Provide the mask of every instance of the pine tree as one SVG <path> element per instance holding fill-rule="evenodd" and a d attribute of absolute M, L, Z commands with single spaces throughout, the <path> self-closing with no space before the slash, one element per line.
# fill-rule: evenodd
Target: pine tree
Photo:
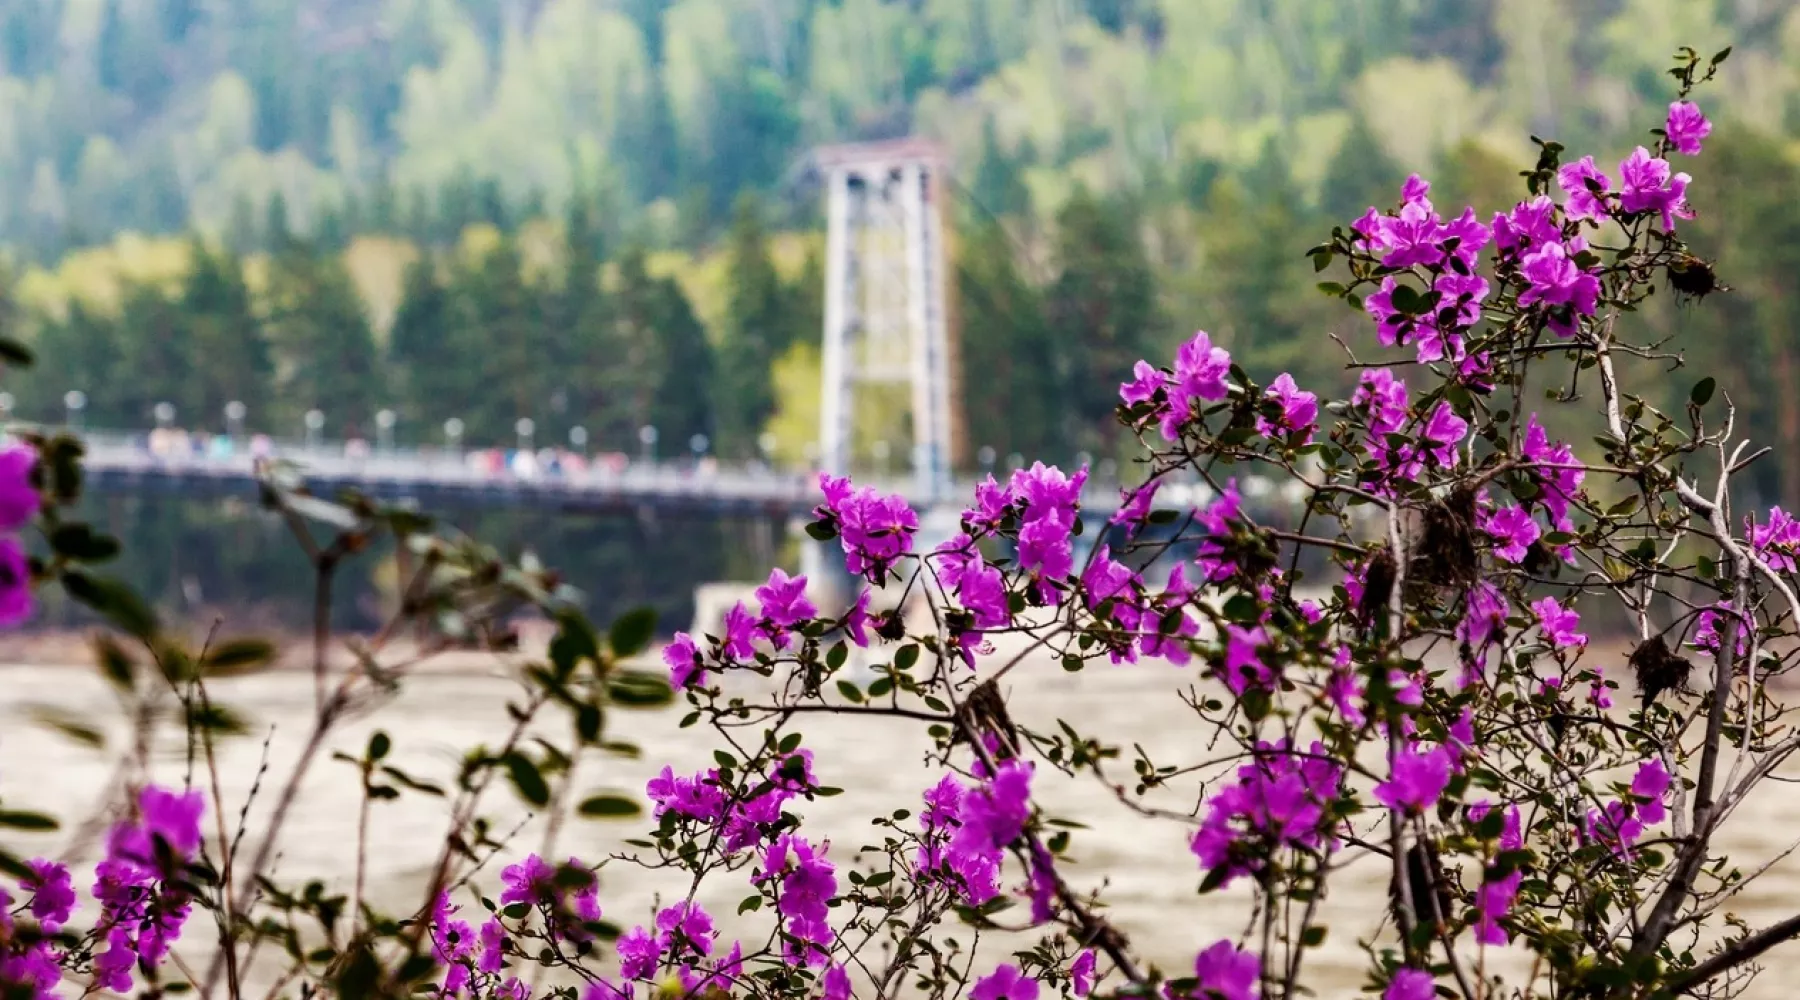
<path fill-rule="evenodd" d="M 1053 360 L 1055 353 L 1044 313 L 1044 294 L 1021 275 L 1016 265 L 1016 247 L 1000 224 L 989 219 L 965 230 L 960 236 L 955 272 L 961 336 L 960 350 L 964 377 L 964 411 L 973 452 L 991 446 L 997 458 L 1016 453 L 1035 459 L 1053 459 L 1066 450 L 1059 419 L 1063 402 Z"/>
<path fill-rule="evenodd" d="M 1319 207 L 1334 224 L 1343 225 L 1360 216 L 1371 206 L 1382 207 L 1397 203 L 1404 174 L 1389 158 L 1365 119 L 1357 114 L 1333 158 L 1319 192 Z"/>
<path fill-rule="evenodd" d="M 1111 415 L 1117 400 L 1116 385 L 1128 377 L 1135 361 L 1146 356 L 1162 334 L 1155 279 L 1137 229 L 1138 215 L 1129 204 L 1102 202 L 1081 188 L 1058 214 L 1055 243 L 1059 274 L 1048 290 L 1046 311 L 1053 339 L 1068 441 L 1079 446 L 1099 446 L 1110 453 L 1119 433 Z"/>
<path fill-rule="evenodd" d="M 440 277 L 438 264 L 427 252 L 409 265 L 403 279 L 403 297 L 388 338 L 388 392 L 399 404 L 401 433 L 416 441 L 435 440 L 443 421 L 461 415 L 472 386 L 470 370 L 478 361 L 456 335 L 464 329 L 455 322 L 452 294 Z"/>
<path fill-rule="evenodd" d="M 253 311 L 251 297 L 238 257 L 212 250 L 197 236 L 189 244 L 190 269 L 177 305 L 192 328 L 197 356 L 203 361 L 192 374 L 199 385 L 199 412 L 194 415 L 197 424 L 222 427 L 225 404 L 235 401 L 264 408 L 272 395 L 273 364 L 263 330 Z M 269 414 L 257 413 L 256 420 L 265 421 Z"/>
<path fill-rule="evenodd" d="M 728 239 L 729 301 L 725 334 L 719 353 L 716 395 L 720 454 L 739 459 L 755 456 L 756 441 L 776 405 L 769 371 L 772 363 L 802 331 L 804 320 L 793 292 L 783 283 L 770 257 L 759 204 L 748 194 L 740 199 Z"/>
<path fill-rule="evenodd" d="M 368 319 L 351 277 L 338 256 L 322 254 L 307 242 L 293 241 L 273 260 L 270 281 L 270 338 L 285 362 L 279 392 L 289 424 L 298 430 L 301 416 L 308 410 L 318 408 L 327 418 L 328 437 L 372 436 L 372 414 L 384 405 L 380 360 Z"/>

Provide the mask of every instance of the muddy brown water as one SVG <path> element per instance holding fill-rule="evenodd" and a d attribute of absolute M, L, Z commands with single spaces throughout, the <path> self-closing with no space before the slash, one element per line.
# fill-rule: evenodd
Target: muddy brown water
<path fill-rule="evenodd" d="M 1072 781 L 1040 770 L 1039 799 L 1053 814 L 1081 819 L 1068 878 L 1080 890 L 1103 886 L 1111 917 L 1145 959 L 1179 975 L 1198 949 L 1222 936 L 1237 936 L 1248 917 L 1247 895 L 1202 896 L 1184 824 L 1134 814 L 1092 776 Z M 84 747 L 29 720 L 44 705 L 101 728 L 115 745 L 126 733 L 115 698 L 91 670 L 69 667 L 0 666 L 0 795 L 7 807 L 50 811 L 72 824 L 88 811 L 113 770 L 112 754 Z M 1060 717 L 1109 742 L 1142 745 L 1161 760 L 1200 760 L 1203 734 L 1173 693 L 1194 680 L 1193 673 L 1159 664 L 1065 673 L 1052 663 L 1025 664 L 1007 676 L 1005 686 L 1014 717 L 1043 730 Z M 831 839 L 831 856 L 841 865 L 852 863 L 858 847 L 881 839 L 869 818 L 918 805 L 920 792 L 937 777 L 924 763 L 928 740 L 919 723 L 908 720 L 809 716 L 798 727 L 818 755 L 818 777 L 846 794 L 800 805 L 810 837 Z M 465 747 L 502 740 L 509 726 L 501 705 L 520 688 L 501 668 L 464 665 L 430 670 L 410 680 L 396 700 L 339 730 L 332 746 L 357 754 L 375 727 L 393 736 L 392 762 L 423 778 L 447 779 Z M 213 697 L 246 715 L 255 735 L 229 741 L 220 749 L 219 772 L 224 798 L 233 817 L 251 791 L 267 744 L 271 776 L 285 775 L 299 752 L 313 702 L 312 678 L 303 672 L 277 671 L 216 682 Z M 275 875 L 286 880 L 323 878 L 347 891 L 356 859 L 356 795 L 346 765 L 322 762 L 305 782 L 280 846 Z M 367 854 L 369 895 L 376 904 L 398 910 L 415 904 L 443 836 L 446 816 L 442 800 L 408 796 L 376 807 Z M 1335 879 L 1320 912 L 1331 936 L 1308 961 L 1306 982 L 1322 997 L 1355 995 L 1368 963 L 1356 939 L 1370 932 L 1385 905 L 1385 862 L 1369 857 Z M 708 766 L 717 737 L 705 731 L 677 729 L 675 712 L 617 713 L 609 718 L 609 736 L 639 744 L 642 758 L 588 757 L 578 767 L 582 789 L 624 789 L 640 795 L 645 781 L 665 763 L 685 772 Z M 1800 832 L 1800 802 L 1785 784 L 1773 784 L 1732 821 L 1722 840 L 1732 858 L 1748 869 L 1785 848 Z M 643 920 L 656 899 L 686 892 L 678 876 L 612 862 L 602 873 L 602 903 L 610 919 L 627 924 Z M 1800 859 L 1777 865 L 1728 907 L 1758 927 L 1800 908 Z M 628 850 L 624 839 L 642 834 L 646 820 L 595 822 L 576 819 L 563 828 L 555 852 L 591 860 Z M 742 874 L 710 881 L 700 895 L 727 931 L 761 932 L 760 918 L 730 916 L 750 889 Z M 1769 954 L 1764 973 L 1746 997 L 1793 997 L 1800 960 L 1800 941 Z M 179 781 L 186 765 L 178 733 L 158 741 L 153 767 L 161 779 Z M 28 839 L 10 833 L 9 846 L 47 854 L 69 850 L 67 833 Z M 502 831 L 526 816 L 503 792 L 488 801 Z M 521 827 L 509 855 L 539 849 L 545 832 L 540 820 Z M 251 805 L 251 830 L 265 818 L 274 798 L 266 786 Z M 1015 942 L 990 936 L 981 947 L 996 962 Z M 1192 791 L 1154 803 L 1184 813 L 1193 808 Z M 1512 968 L 1507 955 L 1489 953 L 1489 970 Z M 1129 762 L 1117 762 L 1118 780 L 1130 781 Z M 497 866 L 477 881 L 497 888 Z"/>

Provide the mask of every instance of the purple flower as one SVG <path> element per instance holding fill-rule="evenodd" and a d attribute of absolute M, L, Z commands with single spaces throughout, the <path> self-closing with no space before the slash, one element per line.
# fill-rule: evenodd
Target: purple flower
<path fill-rule="evenodd" d="M 1325 805 L 1337 797 L 1343 770 L 1324 756 L 1324 746 L 1315 740 L 1304 761 L 1284 741 L 1258 743 L 1253 763 L 1239 767 L 1235 782 L 1219 789 L 1208 802 L 1206 818 L 1189 845 L 1204 869 L 1223 873 L 1220 887 L 1227 887 L 1235 878 L 1261 871 L 1267 857 L 1284 849 L 1314 849 L 1322 842 L 1326 829 Z"/>
<path fill-rule="evenodd" d="M 1120 384 L 1120 398 L 1125 405 L 1130 406 L 1154 400 L 1157 393 L 1165 389 L 1167 382 L 1165 375 L 1158 369 L 1145 360 L 1140 360 L 1135 363 L 1133 370 L 1133 379 Z"/>
<path fill-rule="evenodd" d="M 1546 597 L 1531 604 L 1531 609 L 1536 616 L 1543 635 L 1553 648 L 1584 648 L 1588 640 L 1587 636 L 1577 631 L 1580 625 L 1579 614 L 1571 608 L 1566 610 L 1553 597 Z"/>
<path fill-rule="evenodd" d="M 1611 185 L 1610 178 L 1596 166 L 1591 154 L 1572 164 L 1563 164 L 1558 173 L 1558 181 L 1567 196 L 1565 213 L 1570 220 L 1600 220 L 1608 214 L 1605 199 Z"/>
<path fill-rule="evenodd" d="M 1654 157 L 1640 145 L 1620 166 L 1622 181 L 1621 206 L 1626 213 L 1655 212 L 1660 213 L 1663 230 L 1673 232 L 1675 218 L 1690 219 L 1694 216 L 1684 197 L 1691 179 L 1687 173 L 1673 173 L 1667 160 Z"/>
<path fill-rule="evenodd" d="M 1433 289 L 1440 294 L 1435 313 L 1439 321 L 1453 327 L 1470 327 L 1480 320 L 1481 306 L 1490 293 L 1491 287 L 1486 279 L 1477 274 L 1463 275 L 1451 271 L 1440 275 L 1434 280 Z M 1435 361 L 1461 352 L 1447 352 L 1441 348 L 1434 351 L 1435 357 L 1419 357 L 1420 362 Z"/>
<path fill-rule="evenodd" d="M 633 984 L 629 982 L 615 984 L 607 979 L 599 979 L 590 984 L 583 993 L 583 1000 L 635 1000 L 635 989 Z"/>
<path fill-rule="evenodd" d="M 1037 981 L 1025 976 L 1015 965 L 1001 964 L 991 974 L 977 981 L 970 994 L 971 1000 L 1036 1000 L 1039 992 L 1039 985 Z"/>
<path fill-rule="evenodd" d="M 1196 547 L 1195 564 L 1201 569 L 1203 583 L 1218 583 L 1230 579 L 1237 571 L 1236 563 L 1228 544 L 1241 511 L 1241 498 L 1234 479 L 1227 483 L 1225 490 L 1202 511 L 1196 512 L 1193 522 L 1200 532 L 1200 540 Z"/>
<path fill-rule="evenodd" d="M 476 970 L 485 974 L 497 973 L 503 968 L 507 938 L 504 927 L 497 917 L 490 917 L 478 931 L 482 949 Z"/>
<path fill-rule="evenodd" d="M 866 628 L 868 621 L 868 610 L 872 592 L 866 589 L 861 591 L 845 615 L 842 625 L 844 631 L 855 645 L 866 648 L 869 644 Z"/>
<path fill-rule="evenodd" d="M 1094 984 L 1097 958 L 1095 952 L 1090 949 L 1082 952 L 1072 964 L 1069 972 L 1072 991 L 1076 997 L 1088 997 Z"/>
<path fill-rule="evenodd" d="M 1486 944 L 1505 945 L 1511 939 L 1499 923 L 1510 911 L 1522 883 L 1523 872 L 1516 869 L 1503 876 L 1493 866 L 1484 869 L 1484 881 L 1477 893 L 1475 907 L 1477 915 L 1475 929 L 1477 940 Z M 1505 811 L 1498 846 L 1501 851 L 1516 851 L 1524 846 L 1519 810 L 1516 805 L 1509 805 Z M 1471 824 L 1480 824 L 1492 807 L 1486 802 L 1474 804 L 1470 809 Z"/>
<path fill-rule="evenodd" d="M 1424 428 L 1423 437 L 1429 444 L 1426 450 L 1440 466 L 1447 468 L 1456 466 L 1458 459 L 1457 448 L 1468 435 L 1469 424 L 1457 414 L 1447 401 L 1440 401 Z"/>
<path fill-rule="evenodd" d="M 1255 1000 L 1262 965 L 1257 956 L 1244 951 L 1228 940 L 1221 939 L 1198 954 L 1195 960 L 1195 974 L 1198 981 L 1197 987 L 1203 997 L 1210 991 L 1221 1000 Z"/>
<path fill-rule="evenodd" d="M 1404 426 L 1409 412 L 1407 387 L 1386 368 L 1364 370 L 1357 390 L 1352 400 L 1353 405 L 1364 408 L 1368 416 L 1369 429 L 1372 435 L 1382 435 L 1394 433 Z"/>
<path fill-rule="evenodd" d="M 1021 569 L 1033 574 L 1038 581 L 1038 592 L 1047 599 L 1055 592 L 1057 584 L 1067 577 L 1073 568 L 1072 532 L 1074 519 L 1065 521 L 1055 517 L 1043 517 L 1031 520 L 1020 529 L 1018 537 L 1018 561 Z"/>
<path fill-rule="evenodd" d="M 1481 510 L 1478 517 L 1481 530 L 1494 539 L 1496 556 L 1510 563 L 1519 564 L 1525 559 L 1530 545 L 1539 538 L 1540 530 L 1528 511 L 1521 507 L 1509 505 L 1495 510 Z"/>
<path fill-rule="evenodd" d="M 1540 195 L 1527 202 L 1520 202 L 1510 212 L 1496 214 L 1493 223 L 1493 231 L 1498 248 L 1504 253 L 1524 250 L 1547 243 L 1561 241 L 1561 231 L 1555 219 L 1556 206 L 1548 196 Z"/>
<path fill-rule="evenodd" d="M 704 668 L 699 651 L 692 637 L 687 632 L 677 632 L 671 643 L 664 648 L 662 655 L 665 664 L 669 667 L 671 684 L 678 689 L 685 689 L 695 685 L 704 672 Z"/>
<path fill-rule="evenodd" d="M 1003 576 L 998 569 L 983 562 L 963 576 L 957 593 L 964 607 L 973 613 L 977 630 L 1005 628 L 1012 620 Z"/>
<path fill-rule="evenodd" d="M 55 933 L 72 915 L 76 899 L 69 870 L 66 865 L 39 859 L 25 863 L 31 875 L 21 879 L 21 887 L 33 894 L 30 911 L 47 933 Z M 5 909 L 0 904 L 0 913 Z"/>
<path fill-rule="evenodd" d="M 827 921 L 829 903 L 837 891 L 835 868 L 825 857 L 825 847 L 814 848 L 807 840 L 792 834 L 784 834 L 765 851 L 757 880 L 776 879 L 778 886 L 776 909 L 786 920 L 787 940 L 784 945 L 788 959 L 810 967 L 823 964 L 826 957 L 824 949 L 834 936 Z"/>
<path fill-rule="evenodd" d="M 1682 154 L 1690 156 L 1698 155 L 1702 148 L 1702 141 L 1712 132 L 1712 124 L 1693 102 L 1679 101 L 1670 104 L 1665 129 L 1665 133 L 1671 145 Z"/>
<path fill-rule="evenodd" d="M 1334 660 L 1333 666 L 1325 687 L 1325 694 L 1333 708 L 1347 725 L 1360 728 L 1366 721 L 1366 716 L 1361 707 L 1365 697 L 1365 687 L 1359 674 L 1352 665 L 1351 652 L 1348 646 L 1340 646 Z"/>
<path fill-rule="evenodd" d="M 996 482 L 990 473 L 984 481 L 976 485 L 976 506 L 963 511 L 963 522 L 970 530 L 997 528 L 1017 499 L 1010 484 L 1004 486 Z"/>
<path fill-rule="evenodd" d="M 1558 530 L 1572 531 L 1572 523 L 1568 516 L 1569 507 L 1585 477 L 1585 471 L 1575 467 L 1572 449 L 1565 443 L 1551 444 L 1544 428 L 1534 413 L 1529 419 L 1521 450 L 1524 457 L 1536 465 L 1534 472 L 1543 489 L 1539 498 Z"/>
<path fill-rule="evenodd" d="M 1778 505 L 1770 510 L 1766 523 L 1760 525 L 1750 524 L 1749 529 L 1753 552 L 1762 558 L 1774 569 L 1786 572 L 1794 572 L 1797 568 L 1794 556 L 1800 549 L 1800 521 L 1791 517 Z"/>
<path fill-rule="evenodd" d="M 1750 650 L 1749 633 L 1754 629 L 1754 623 L 1736 612 L 1730 600 L 1718 602 L 1698 616 L 1691 645 L 1700 650 L 1717 653 L 1722 643 L 1721 618 L 1729 619 L 1723 626 L 1730 627 L 1735 625 L 1737 632 L 1735 646 L 1737 656 L 1742 657 Z"/>
<path fill-rule="evenodd" d="M 1276 678 L 1273 670 L 1263 662 L 1259 650 L 1267 644 L 1267 636 L 1262 628 L 1248 629 L 1228 624 L 1225 656 L 1219 677 L 1230 691 L 1240 696 L 1253 689 L 1266 691 L 1273 687 Z"/>
<path fill-rule="evenodd" d="M 666 940 L 670 949 L 677 950 L 686 947 L 703 956 L 710 954 L 716 934 L 711 917 L 697 904 L 685 900 L 658 912 L 656 919 L 657 934 Z"/>
<path fill-rule="evenodd" d="M 756 619 L 741 602 L 735 602 L 725 615 L 724 622 L 726 635 L 723 650 L 725 657 L 735 660 L 749 659 L 755 654 L 752 642 L 757 623 Z"/>
<path fill-rule="evenodd" d="M 772 568 L 768 581 L 754 593 L 761 606 L 763 631 L 778 648 L 784 649 L 791 643 L 788 627 L 816 615 L 817 609 L 805 596 L 807 578 L 803 575 L 791 578 L 781 567 Z"/>
<path fill-rule="evenodd" d="M 35 517 L 41 507 L 41 495 L 30 479 L 38 460 L 36 450 L 27 447 L 15 446 L 0 450 L 0 532 L 13 532 L 23 527 Z"/>
<path fill-rule="evenodd" d="M 1161 431 L 1167 441 L 1179 440 L 1181 425 L 1193 417 L 1195 401 L 1217 401 L 1225 398 L 1229 391 L 1227 380 L 1232 362 L 1229 353 L 1213 345 L 1206 331 L 1197 331 L 1195 335 L 1178 349 L 1174 370 L 1174 377 L 1169 386 L 1170 408 L 1163 417 Z"/>
<path fill-rule="evenodd" d="M 1630 787 L 1630 793 L 1638 801 L 1638 815 L 1646 823 L 1652 824 L 1661 822 L 1666 816 L 1665 798 L 1674 779 L 1660 758 L 1653 757 L 1646 760 L 1641 764 Z"/>
<path fill-rule="evenodd" d="M 1376 785 L 1374 791 L 1376 799 L 1390 808 L 1411 814 L 1420 814 L 1434 807 L 1447 785 L 1452 769 L 1453 753 L 1447 746 L 1424 751 L 1415 745 L 1397 753 L 1392 762 L 1389 779 Z"/>
<path fill-rule="evenodd" d="M 851 1000 L 852 992 L 850 980 L 846 971 L 841 965 L 833 964 L 827 970 L 823 978 L 823 1000 Z"/>
<path fill-rule="evenodd" d="M 1069 476 L 1055 466 L 1048 466 L 1036 461 L 1029 469 L 1021 469 L 1014 472 L 1010 485 L 1011 492 L 1025 503 L 1024 520 L 1029 521 L 1052 519 L 1073 522 L 1088 475 L 1086 467 Z"/>
<path fill-rule="evenodd" d="M 1434 979 L 1428 972 L 1408 967 L 1396 971 L 1383 995 L 1383 1000 L 1433 1000 L 1435 993 Z"/>
<path fill-rule="evenodd" d="M 815 511 L 823 518 L 835 520 L 849 571 L 880 583 L 894 560 L 912 550 L 912 539 L 919 526 L 917 515 L 899 495 L 880 494 L 870 487 L 851 488 L 849 480 L 821 474 L 820 485 L 826 501 Z"/>
<path fill-rule="evenodd" d="M 1162 481 L 1161 479 L 1151 479 L 1137 487 L 1129 488 L 1121 488 L 1121 498 L 1120 507 L 1109 520 L 1109 524 L 1127 527 L 1129 531 L 1135 533 L 1149 518 L 1153 501 Z"/>
<path fill-rule="evenodd" d="M 1552 308 L 1549 325 L 1559 336 L 1568 337 L 1575 332 L 1574 318 L 1594 314 L 1599 291 L 1598 278 L 1580 268 L 1572 257 L 1569 248 L 1560 243 L 1547 243 L 1521 258 L 1521 271 L 1529 285 L 1518 297 L 1519 306 L 1527 306 L 1540 303 Z"/>
<path fill-rule="evenodd" d="M 615 950 L 621 964 L 621 975 L 628 979 L 646 979 L 653 975 L 662 957 L 666 944 L 660 936 L 651 932 L 641 925 L 622 935 L 616 943 Z"/>
<path fill-rule="evenodd" d="M 1280 414 L 1274 420 L 1258 416 L 1258 433 L 1271 437 L 1289 437 L 1300 435 L 1300 445 L 1309 442 L 1316 424 L 1318 411 L 1317 396 L 1313 393 L 1300 390 L 1291 375 L 1284 372 L 1277 376 L 1267 390 L 1266 396 L 1280 407 Z"/>

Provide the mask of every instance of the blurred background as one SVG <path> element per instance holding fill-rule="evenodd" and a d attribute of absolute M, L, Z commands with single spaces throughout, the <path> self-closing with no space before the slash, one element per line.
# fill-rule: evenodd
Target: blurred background
<path fill-rule="evenodd" d="M 788 489 L 821 461 L 822 343 L 831 282 L 822 146 L 910 138 L 932 142 L 937 239 L 930 247 L 950 341 L 957 479 L 1034 461 L 1091 462 L 1109 479 L 1130 479 L 1131 448 L 1110 420 L 1117 384 L 1140 356 L 1159 360 L 1203 326 L 1259 380 L 1284 370 L 1321 393 L 1347 382 L 1332 334 L 1371 347 L 1370 322 L 1317 292 L 1306 250 L 1421 171 L 1441 210 L 1473 203 L 1486 215 L 1519 199 L 1535 133 L 1612 165 L 1662 121 L 1676 49 L 1736 49 L 1700 102 L 1717 123 L 1689 195 L 1701 216 L 1683 229 L 1734 291 L 1687 305 L 1661 294 L 1639 318 L 1642 340 L 1679 335 L 1691 367 L 1718 376 L 1753 433 L 1777 447 L 1749 484 L 1759 503 L 1800 501 L 1800 188 L 1800 7 L 1781 0 L 194 0 L 0 0 L 0 323 L 37 352 L 37 368 L 7 380 L 0 402 L 15 419 L 82 426 L 133 468 L 295 453 L 437 464 L 459 481 L 625 482 L 634 469 L 662 484 L 592 510 L 491 498 L 448 510 L 457 525 L 565 568 L 600 617 L 647 601 L 682 628 L 702 583 L 755 578 L 798 557 L 791 502 L 736 503 Z M 94 499 L 104 523 L 133 540 L 118 571 L 172 608 L 280 623 L 304 614 L 305 566 L 278 524 L 239 497 L 123 485 Z M 916 473 L 907 388 L 861 391 L 843 465 L 879 479 Z M 378 557 L 341 597 L 346 624 L 370 622 L 394 574 Z M 1678 406 L 1699 374 L 1648 372 L 1653 404 Z M 53 604 L 42 625 L 74 620 Z"/>

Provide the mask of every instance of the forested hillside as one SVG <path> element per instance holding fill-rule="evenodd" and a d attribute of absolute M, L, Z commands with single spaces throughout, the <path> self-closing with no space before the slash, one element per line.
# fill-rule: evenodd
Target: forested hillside
<path fill-rule="evenodd" d="M 403 437 L 424 438 L 450 414 L 468 421 L 472 439 L 500 440 L 520 415 L 557 434 L 580 422 L 604 445 L 626 449 L 641 422 L 710 435 L 727 455 L 752 455 L 763 428 L 797 459 L 817 405 L 818 197 L 800 167 L 813 144 L 917 133 L 941 139 L 953 154 L 958 314 L 976 396 L 967 400 L 973 442 L 1047 460 L 1110 448 L 1108 379 L 1195 326 L 1207 326 L 1262 375 L 1287 366 L 1304 382 L 1337 379 L 1341 360 L 1315 348 L 1323 330 L 1368 331 L 1317 294 L 1303 251 L 1331 226 L 1394 197 L 1404 164 L 1429 174 L 1440 202 L 1498 207 L 1516 197 L 1526 129 L 1615 160 L 1659 120 L 1676 47 L 1737 45 L 1720 83 L 1701 96 L 1721 126 L 1693 196 L 1701 244 L 1720 253 L 1735 293 L 1654 316 L 1724 378 L 1740 404 L 1800 450 L 1791 259 L 1800 253 L 1800 195 L 1792 131 L 1800 106 L 1800 8 L 1770 0 L 517 0 L 8 0 L 0 9 L 0 241 L 10 248 L 9 316 L 39 348 L 51 375 L 20 412 L 51 415 L 63 384 L 89 392 L 95 422 L 144 425 L 154 401 L 173 401 L 187 424 L 219 424 L 222 399 L 254 399 L 252 423 L 291 434 L 305 409 L 325 409 L 333 432 L 364 431 L 374 409 L 400 408 Z M 1800 462 L 1788 462 L 1787 498 L 1800 500 Z"/>

